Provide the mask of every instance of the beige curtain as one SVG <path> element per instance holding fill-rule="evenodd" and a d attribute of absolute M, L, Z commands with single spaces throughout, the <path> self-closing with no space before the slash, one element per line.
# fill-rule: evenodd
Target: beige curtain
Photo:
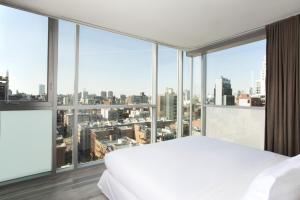
<path fill-rule="evenodd" d="M 266 85 L 266 119 L 265 142 L 265 149 L 270 151 L 289 156 L 294 156 L 300 153 L 300 68 L 299 64 L 300 60 L 300 15 L 266 26 L 267 48 L 267 62 Z"/>

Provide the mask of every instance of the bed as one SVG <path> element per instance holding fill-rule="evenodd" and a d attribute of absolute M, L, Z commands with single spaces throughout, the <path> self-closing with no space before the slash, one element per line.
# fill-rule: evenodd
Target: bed
<path fill-rule="evenodd" d="M 192 200 L 241 200 L 250 184 L 256 176 L 264 170 L 289 158 L 281 155 L 231 143 L 200 136 L 190 136 L 183 138 L 152 144 L 119 150 L 109 153 L 105 158 L 106 171 L 102 175 L 100 180 L 98 186 L 107 197 L 111 200 L 181 200 L 185 199 Z"/>

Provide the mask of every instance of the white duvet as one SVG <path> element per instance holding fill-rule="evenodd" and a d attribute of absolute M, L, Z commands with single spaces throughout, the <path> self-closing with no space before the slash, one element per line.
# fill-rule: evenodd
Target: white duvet
<path fill-rule="evenodd" d="M 265 169 L 286 159 L 288 157 L 235 144 L 212 139 L 200 136 L 191 136 L 164 142 L 119 150 L 109 153 L 105 158 L 105 163 L 108 172 L 120 185 L 139 200 L 238 200 L 242 199 L 248 187 L 253 179 L 261 172 Z"/>

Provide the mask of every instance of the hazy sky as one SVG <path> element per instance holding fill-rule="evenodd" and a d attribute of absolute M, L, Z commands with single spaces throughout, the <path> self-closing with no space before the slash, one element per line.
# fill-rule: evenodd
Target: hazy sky
<path fill-rule="evenodd" d="M 262 63 L 266 54 L 266 41 L 262 40 L 257 42 L 225 50 L 213 53 L 207 56 L 207 93 L 212 95 L 216 79 L 222 76 L 231 79 L 231 85 L 234 93 L 239 90 L 243 91 L 248 92 L 252 81 L 251 74 L 253 74 L 254 83 L 259 77 L 260 72 L 262 67 Z"/>
<path fill-rule="evenodd" d="M 36 15 L 28 14 L 24 12 L 2 6 L 0 6 L 0 75 L 5 75 L 7 70 L 9 70 L 10 76 L 10 88 L 15 93 L 17 89 L 21 92 L 34 93 L 34 94 L 38 93 L 38 85 L 41 83 L 46 84 L 47 78 L 47 42 L 48 44 L 47 32 L 48 26 L 46 17 L 36 17 Z"/>
<path fill-rule="evenodd" d="M 90 93 L 100 94 L 102 90 L 106 91 L 111 90 L 117 95 L 124 94 L 138 94 L 143 91 L 149 96 L 151 91 L 152 61 L 152 44 L 147 42 L 82 26 L 80 33 L 79 91 L 86 90 Z M 47 18 L 0 6 L 0 75 L 4 75 L 9 69 L 10 77 L 10 87 L 14 94 L 17 89 L 22 92 L 37 94 L 39 84 L 46 84 L 47 78 Z M 208 72 L 207 92 L 212 94 L 215 80 L 222 75 L 231 80 L 234 91 L 241 90 L 248 91 L 251 83 L 251 70 L 254 76 L 254 82 L 258 77 L 265 51 L 265 41 L 258 42 L 214 53 L 208 55 Z M 59 28 L 58 82 L 58 93 L 73 93 L 74 85 L 75 25 L 71 23 L 60 21 Z M 158 82 L 159 94 L 163 93 L 166 87 L 177 89 L 177 53 L 175 49 L 159 46 L 159 56 L 158 60 L 159 68 Z M 194 62 L 194 79 L 195 93 L 200 95 L 200 59 L 196 58 Z M 184 57 L 184 89 L 187 89 L 190 83 L 190 59 Z"/>

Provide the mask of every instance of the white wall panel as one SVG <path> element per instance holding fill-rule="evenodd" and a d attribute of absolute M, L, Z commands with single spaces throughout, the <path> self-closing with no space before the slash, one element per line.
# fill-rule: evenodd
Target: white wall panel
<path fill-rule="evenodd" d="M 207 117 L 206 120 L 206 135 L 213 138 L 216 138 L 236 143 L 253 147 L 260 149 L 264 149 L 264 139 L 265 117 L 265 110 L 263 109 L 229 108 L 215 107 L 207 107 L 206 112 Z"/>
<path fill-rule="evenodd" d="M 0 112 L 0 182 L 44 172 L 51 171 L 52 155 L 52 111 L 48 110 L 37 110 L 35 111 L 4 111 Z"/>

